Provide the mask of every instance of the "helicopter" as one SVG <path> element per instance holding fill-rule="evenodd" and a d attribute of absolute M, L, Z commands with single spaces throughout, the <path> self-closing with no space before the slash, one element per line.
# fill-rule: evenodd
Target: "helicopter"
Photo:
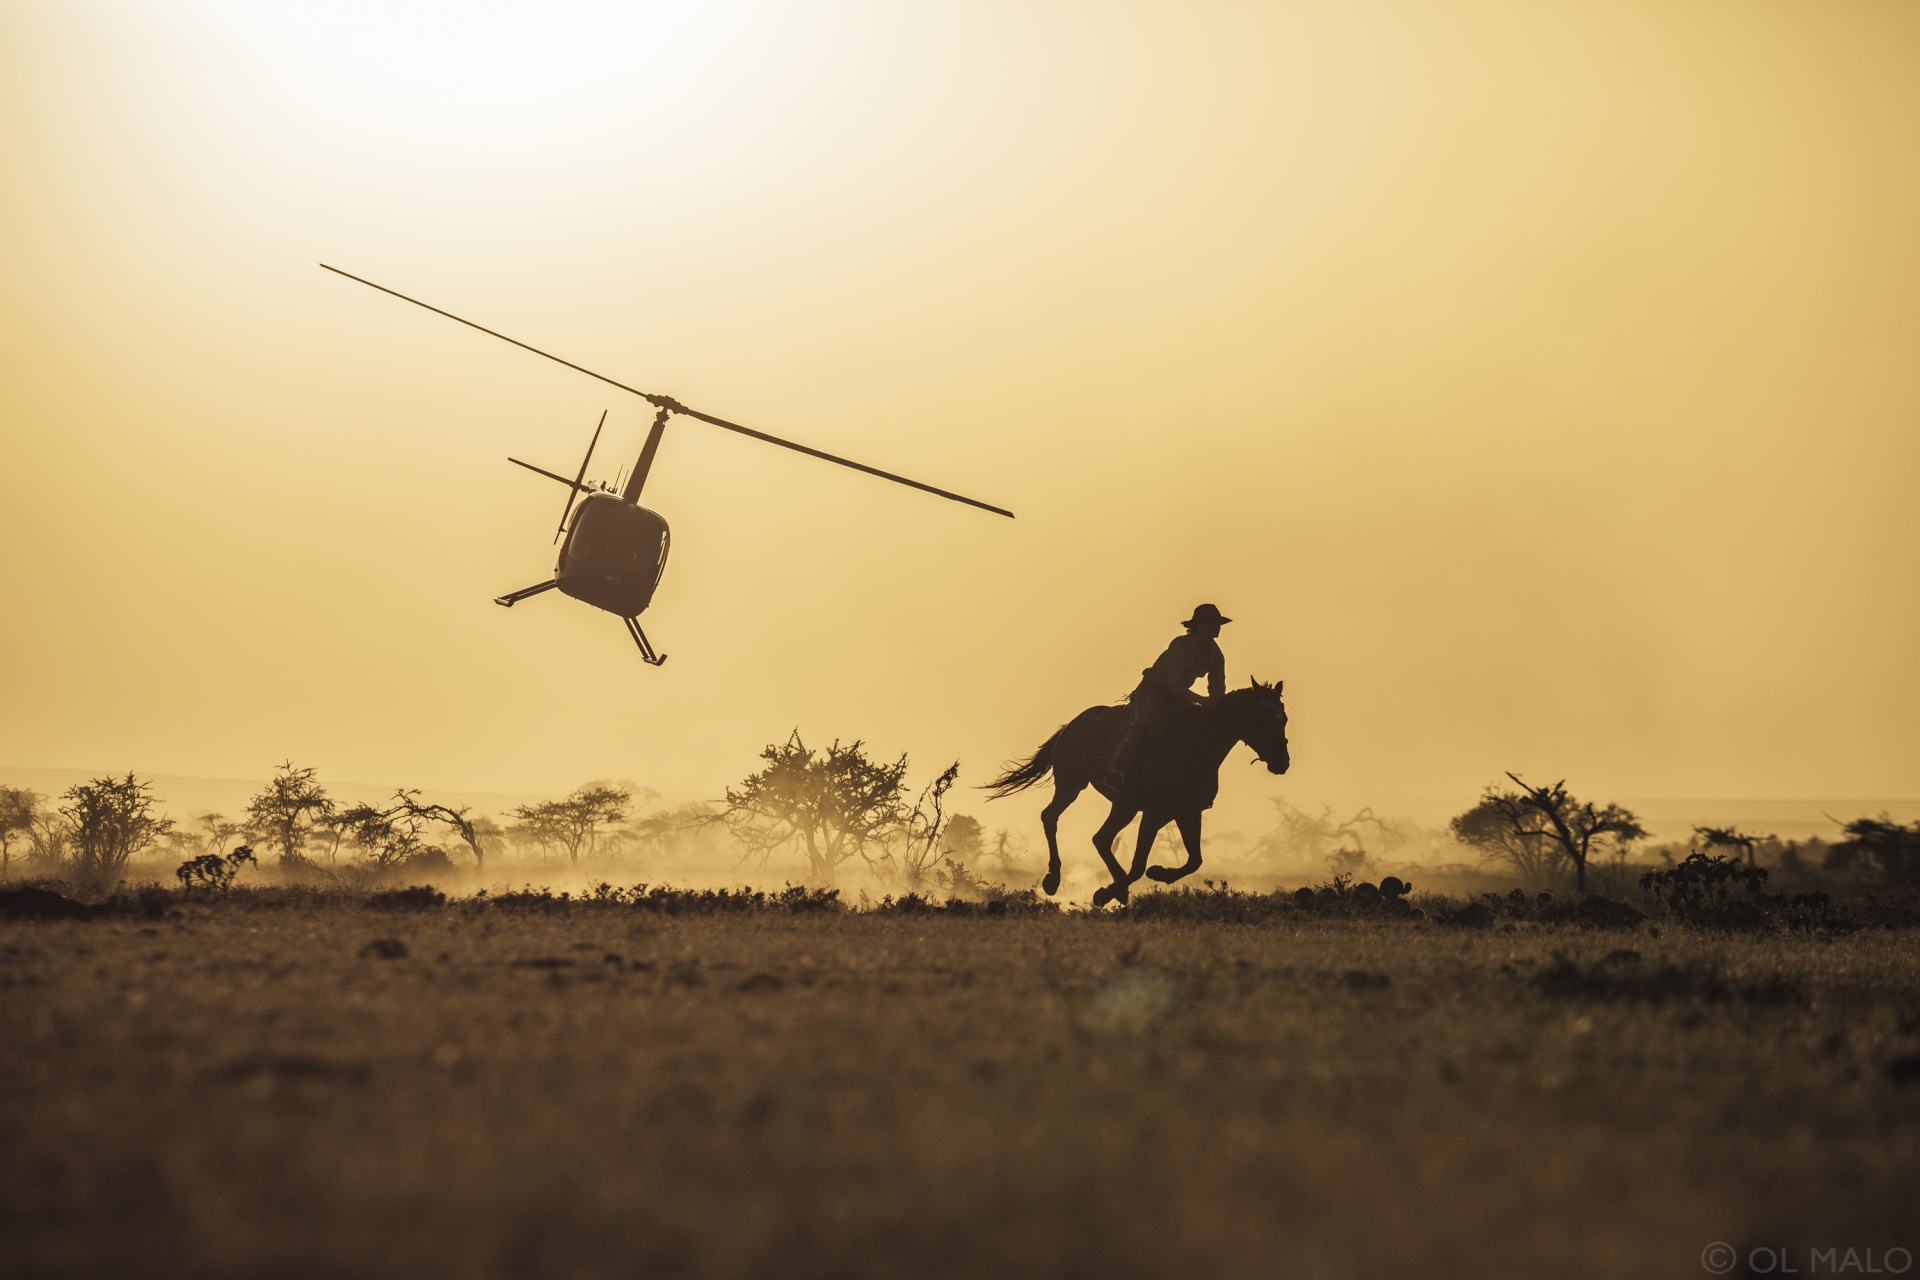
<path fill-rule="evenodd" d="M 1009 518 L 1010 510 L 715 417 L 687 407 L 669 396 L 647 393 L 439 308 L 322 262 L 324 269 L 497 338 L 645 400 L 657 410 L 635 466 L 617 492 L 610 486 L 583 482 L 607 415 L 604 410 L 576 476 L 571 479 L 510 456 L 508 461 L 569 487 L 555 539 L 560 550 L 552 578 L 495 598 L 495 604 L 508 607 L 552 590 L 621 617 L 645 662 L 658 668 L 667 658 L 656 651 L 637 620 L 651 602 L 664 571 L 671 539 L 666 519 L 638 502 L 670 418 L 682 416 Z"/>

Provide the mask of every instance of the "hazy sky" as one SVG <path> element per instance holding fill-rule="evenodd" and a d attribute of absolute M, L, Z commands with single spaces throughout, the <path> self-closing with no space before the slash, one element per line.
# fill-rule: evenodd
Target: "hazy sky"
<path fill-rule="evenodd" d="M 1508 767 L 1611 795 L 1910 796 L 1920 790 L 1920 507 L 1920 7 L 1910 1 L 1214 4 L 133 4 L 0 2 L 0 763 L 255 777 L 289 755 L 334 777 L 522 793 L 626 776 L 676 796 L 713 793 L 792 727 L 984 773 L 1090 703 L 1120 698 L 1199 600 L 1223 607 L 1230 676 L 1286 679 L 1299 795 L 1468 795 Z M 646 626 L 671 662 L 643 667 L 616 619 L 552 594 L 505 612 L 490 597 L 548 576 L 562 492 L 504 457 L 571 471 L 601 410 L 612 409 L 597 474 L 630 465 L 649 416 L 642 402 L 319 270 L 329 261 L 701 409 L 1014 508 L 1010 522 L 682 420 L 671 428 L 646 496 L 674 525 L 674 552 Z M 1244 766 L 1226 784 L 1248 797 L 1282 789 Z"/>

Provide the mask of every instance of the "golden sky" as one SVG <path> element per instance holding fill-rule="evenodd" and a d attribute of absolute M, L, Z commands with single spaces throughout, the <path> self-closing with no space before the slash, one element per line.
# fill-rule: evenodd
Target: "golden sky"
<path fill-rule="evenodd" d="M 1920 8 L 1908 0 L 1264 3 L 136 4 L 0 0 L 0 763 L 252 778 L 289 755 L 331 777 L 518 793 L 626 776 L 676 796 L 713 794 L 790 728 L 964 764 L 973 783 L 1089 703 L 1120 698 L 1199 600 L 1222 606 L 1230 676 L 1287 679 L 1298 795 L 1468 795 L 1509 767 L 1603 796 L 1912 796 L 1919 790 Z M 601 410 L 611 409 L 596 474 L 630 465 L 649 415 L 635 399 L 319 270 L 328 261 L 700 409 L 1013 508 L 1010 522 L 679 419 L 646 493 L 674 525 L 674 556 L 645 625 L 671 662 L 644 668 L 615 618 L 551 594 L 504 612 L 490 598 L 548 576 L 561 490 L 506 463 L 507 453 L 570 472 Z M 1226 785 L 1247 797 L 1284 788 L 1244 767 Z"/>

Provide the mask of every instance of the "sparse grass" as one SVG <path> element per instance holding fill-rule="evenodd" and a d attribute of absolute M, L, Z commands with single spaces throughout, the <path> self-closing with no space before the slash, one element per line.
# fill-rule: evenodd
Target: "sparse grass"
<path fill-rule="evenodd" d="M 948 908 L 920 900 L 857 913 L 819 895 L 620 892 L 443 899 L 435 893 L 238 889 L 222 897 L 165 895 L 90 920 L 0 921 L 0 1270 L 10 1275 L 351 1276 L 1692 1276 L 1704 1244 L 1911 1246 L 1920 1088 L 1898 1080 L 1920 1045 L 1915 933 L 1706 932 L 1653 922 L 1604 928 L 1494 913 L 1478 925 L 1300 907 L 1284 894 L 1142 894 L 1125 916 L 1054 911 L 1025 899 Z"/>

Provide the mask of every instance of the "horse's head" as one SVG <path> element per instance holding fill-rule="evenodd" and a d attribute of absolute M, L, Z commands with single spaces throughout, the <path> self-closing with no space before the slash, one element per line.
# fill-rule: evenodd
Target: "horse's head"
<path fill-rule="evenodd" d="M 1254 679 L 1248 687 L 1231 691 L 1224 700 L 1233 707 L 1235 730 L 1240 741 L 1246 743 L 1272 774 L 1285 774 L 1291 765 L 1287 730 L 1287 715 L 1282 697 L 1283 682 L 1264 684 Z"/>

